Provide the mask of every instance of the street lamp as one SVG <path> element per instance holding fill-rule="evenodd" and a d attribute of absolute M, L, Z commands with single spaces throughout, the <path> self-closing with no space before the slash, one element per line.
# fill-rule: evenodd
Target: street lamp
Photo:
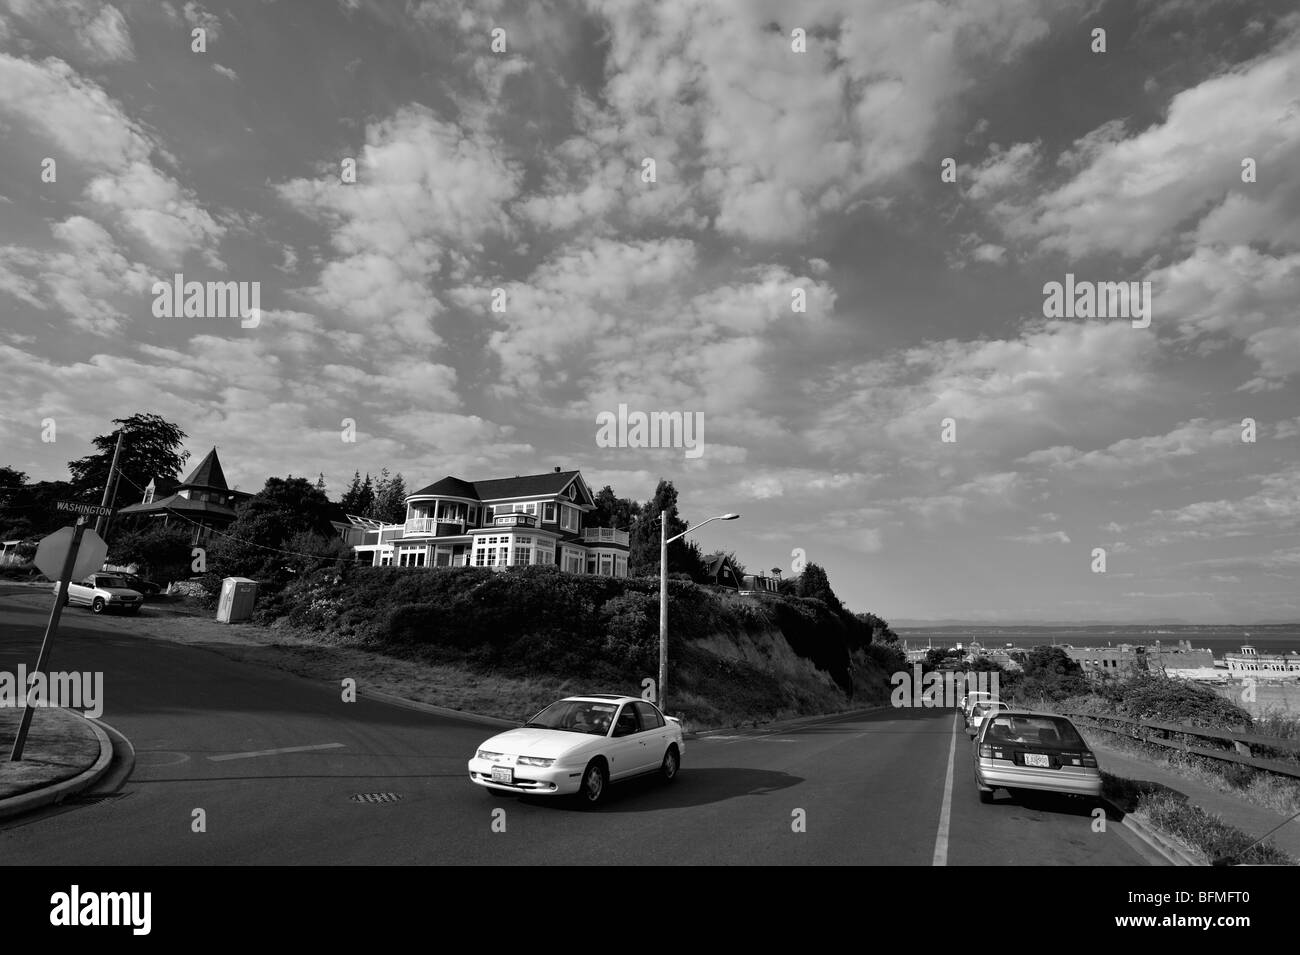
<path fill-rule="evenodd" d="M 734 520 L 739 518 L 740 514 L 730 513 L 709 518 L 694 527 L 671 538 L 666 537 L 666 514 L 662 511 L 659 517 L 661 528 L 660 569 L 660 617 L 659 678 L 657 688 L 657 701 L 661 711 L 665 711 L 667 668 L 667 545 L 676 540 L 714 520 Z"/>

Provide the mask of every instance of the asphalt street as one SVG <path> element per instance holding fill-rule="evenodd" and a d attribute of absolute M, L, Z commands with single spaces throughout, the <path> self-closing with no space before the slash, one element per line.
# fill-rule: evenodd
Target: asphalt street
<path fill-rule="evenodd" d="M 1097 832 L 1090 806 L 1061 797 L 980 805 L 971 774 L 971 747 L 950 709 L 889 710 L 829 720 L 786 731 L 734 731 L 688 741 L 681 774 L 671 786 L 649 779 L 614 787 L 607 804 L 591 812 L 557 801 L 490 794 L 467 781 L 466 761 L 493 728 L 367 700 L 344 702 L 339 687 L 228 659 L 212 650 L 131 635 L 129 618 L 105 621 L 82 608 L 67 608 L 53 656 L 55 670 L 103 671 L 105 692 L 102 721 L 128 738 L 135 751 L 135 770 L 116 791 L 0 823 L 0 865 L 537 864 L 644 864 L 1149 865 L 1159 861 L 1115 820 Z M 49 605 L 30 590 L 0 585 L 0 671 L 34 664 Z M 206 832 L 193 832 L 196 810 L 202 810 Z M 389 801 L 356 801 L 374 793 Z"/>

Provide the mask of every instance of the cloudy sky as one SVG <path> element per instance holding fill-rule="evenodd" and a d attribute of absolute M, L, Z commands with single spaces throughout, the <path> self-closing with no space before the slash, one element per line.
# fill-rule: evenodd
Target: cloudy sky
<path fill-rule="evenodd" d="M 1255 620 L 1300 617 L 1300 16 L 1242 0 L 946 0 L 676 0 L 409 2 L 0 0 L 0 462 L 52 480 L 119 416 L 151 410 L 182 426 L 195 456 L 218 444 L 230 482 L 255 490 L 268 475 L 324 473 L 335 497 L 355 470 L 400 470 L 415 487 L 451 474 L 472 480 L 571 467 L 627 496 L 648 497 L 660 476 L 675 481 L 689 521 L 734 509 L 744 519 L 701 529 L 701 545 L 734 549 L 751 568 L 789 567 L 796 547 L 823 566 L 848 605 L 894 618 Z M 262 321 L 154 317 L 152 284 L 180 272 L 186 280 L 260 282 Z M 702 413 L 705 451 L 597 447 L 596 415 L 618 408 Z M 1151 326 L 1124 319 L 1045 318 L 1045 283 L 1077 280 L 1151 282 Z M 43 419 L 56 419 L 57 441 L 41 442 Z"/>

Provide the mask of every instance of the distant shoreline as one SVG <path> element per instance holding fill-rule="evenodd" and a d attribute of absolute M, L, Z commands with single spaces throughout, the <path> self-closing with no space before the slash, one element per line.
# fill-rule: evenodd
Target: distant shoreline
<path fill-rule="evenodd" d="M 1254 646 L 1259 653 L 1300 653 L 1300 624 L 1259 626 L 1241 625 L 1129 625 L 1096 624 L 1092 625 L 1016 625 L 1012 626 L 978 625 L 916 627 L 892 626 L 900 641 L 912 649 L 930 646 L 945 648 L 976 643 L 989 650 L 1024 649 L 1044 645 L 1070 646 L 1079 648 L 1116 646 L 1124 644 L 1175 648 L 1186 641 L 1195 650 L 1210 650 L 1216 661 L 1222 661 L 1226 654 L 1238 653 L 1242 645 Z"/>

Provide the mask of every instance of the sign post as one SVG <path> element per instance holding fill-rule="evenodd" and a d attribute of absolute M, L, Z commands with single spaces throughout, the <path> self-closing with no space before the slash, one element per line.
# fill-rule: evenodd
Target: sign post
<path fill-rule="evenodd" d="M 49 662 L 53 637 L 57 629 L 70 584 L 87 529 L 85 517 L 90 514 L 112 514 L 111 508 L 67 502 L 58 502 L 57 509 L 81 513 L 72 532 L 70 541 L 65 542 L 67 527 L 44 538 L 37 550 L 36 564 L 48 577 L 57 565 L 58 586 L 36 665 L 34 676 L 45 672 Z M 11 755 L 11 762 L 21 761 L 33 714 L 30 688 L 25 686 L 24 707 Z M 83 557 L 94 557 L 94 570 L 102 563 L 106 549 L 102 541 L 91 531 L 93 542 Z"/>

